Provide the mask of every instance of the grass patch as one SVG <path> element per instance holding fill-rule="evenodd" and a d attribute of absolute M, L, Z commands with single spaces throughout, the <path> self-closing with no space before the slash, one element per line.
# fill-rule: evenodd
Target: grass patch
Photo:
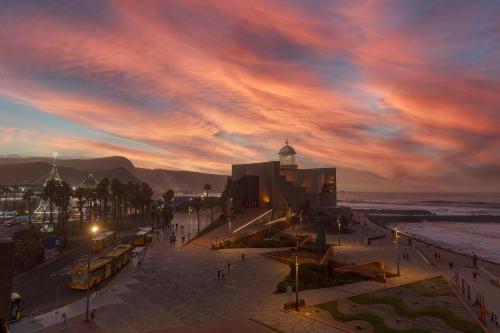
<path fill-rule="evenodd" d="M 409 289 L 417 295 L 425 297 L 431 297 L 450 296 L 454 297 L 455 296 L 454 292 L 450 289 L 445 280 L 441 277 L 436 277 L 430 279 L 413 283 L 408 284 L 401 287 Z M 427 281 L 435 283 L 442 285 L 444 287 L 438 288 L 432 288 L 424 284 Z"/>
<path fill-rule="evenodd" d="M 333 302 L 329 302 L 317 305 L 318 308 L 329 312 L 335 320 L 343 322 L 348 322 L 358 320 L 369 322 L 373 327 L 375 333 L 396 333 L 400 332 L 409 333 L 432 333 L 431 331 L 419 329 L 414 329 L 400 330 L 391 328 L 385 325 L 384 319 L 377 315 L 369 313 L 349 314 L 344 314 L 338 310 L 336 301 L 331 301 Z"/>
<path fill-rule="evenodd" d="M 304 263 L 299 266 L 299 290 L 314 289 L 332 287 L 363 281 L 370 280 L 370 278 L 353 272 L 334 272 L 335 263 L 331 262 L 326 266 L 310 263 Z M 277 293 L 285 292 L 288 285 L 292 286 L 293 290 L 295 290 L 295 265 L 290 263 L 290 272 L 288 276 L 277 284 Z"/>
<path fill-rule="evenodd" d="M 438 306 L 434 306 L 418 309 L 406 305 L 402 299 L 396 297 L 386 296 L 376 296 L 369 294 L 362 295 L 356 296 L 349 298 L 349 299 L 359 304 L 367 305 L 380 304 L 384 304 L 391 305 L 397 314 L 404 317 L 414 319 L 418 317 L 430 316 L 441 319 L 450 327 L 462 332 L 471 333 L 480 333 L 484 331 L 482 329 L 478 324 L 471 320 L 464 319 L 456 315 L 450 310 L 446 308 Z"/>

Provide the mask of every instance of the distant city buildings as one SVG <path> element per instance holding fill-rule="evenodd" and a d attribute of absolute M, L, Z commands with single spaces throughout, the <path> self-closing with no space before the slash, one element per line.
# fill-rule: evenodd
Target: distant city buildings
<path fill-rule="evenodd" d="M 286 142 L 279 152 L 280 161 L 272 161 L 256 163 L 232 165 L 231 181 L 235 183 L 239 193 L 240 204 L 245 207 L 266 207 L 274 210 L 274 215 L 284 215 L 289 208 L 306 210 L 324 207 L 336 207 L 337 196 L 336 175 L 336 168 L 299 169 L 295 161 L 296 150 Z"/>

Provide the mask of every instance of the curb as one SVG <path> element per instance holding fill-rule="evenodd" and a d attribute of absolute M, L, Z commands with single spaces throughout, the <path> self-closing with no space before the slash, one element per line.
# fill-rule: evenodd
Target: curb
<path fill-rule="evenodd" d="M 256 319 L 252 318 L 248 318 L 249 320 L 254 322 L 271 330 L 278 333 L 282 333 L 283 332 L 271 326 Z"/>
<path fill-rule="evenodd" d="M 330 323 L 310 317 L 306 315 L 296 311 L 289 311 L 281 310 L 288 313 L 297 315 L 310 320 L 317 322 L 322 324 L 339 330 L 348 333 L 354 333 L 355 331 L 347 329 L 343 327 L 336 326 Z"/>

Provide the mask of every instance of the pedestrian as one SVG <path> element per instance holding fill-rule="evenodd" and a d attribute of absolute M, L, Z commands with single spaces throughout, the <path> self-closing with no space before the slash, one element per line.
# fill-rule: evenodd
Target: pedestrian
<path fill-rule="evenodd" d="M 217 280 L 220 280 L 221 274 L 221 270 L 218 270 L 217 273 Z"/>
<path fill-rule="evenodd" d="M 434 253 L 434 257 L 436 260 L 438 256 L 437 253 Z"/>
<path fill-rule="evenodd" d="M 61 328 L 59 329 L 64 330 L 66 327 L 66 315 L 64 312 L 61 317 Z"/>
<path fill-rule="evenodd" d="M 7 325 L 4 319 L 2 318 L 0 318 L 0 333 L 7 333 L 8 331 Z"/>
<path fill-rule="evenodd" d="M 243 262 L 244 260 L 245 262 L 245 255 L 243 252 L 241 256 Z"/>
<path fill-rule="evenodd" d="M 225 280 L 225 275 L 222 269 L 221 274 L 221 280 Z"/>
<path fill-rule="evenodd" d="M 477 278 L 477 274 L 478 273 L 474 272 L 471 274 L 473 275 L 473 279 L 476 280 Z"/>
<path fill-rule="evenodd" d="M 228 261 L 227 265 L 228 269 L 228 272 L 230 272 L 230 267 L 231 265 L 229 261 Z"/>
<path fill-rule="evenodd" d="M 438 255 L 438 259 L 441 259 L 441 255 L 439 253 Z"/>
<path fill-rule="evenodd" d="M 182 242 L 184 245 L 185 240 L 185 236 L 182 236 Z"/>
<path fill-rule="evenodd" d="M 95 310 L 94 308 L 91 312 L 90 317 L 89 328 L 97 328 L 97 327 L 94 320 L 95 320 Z"/>

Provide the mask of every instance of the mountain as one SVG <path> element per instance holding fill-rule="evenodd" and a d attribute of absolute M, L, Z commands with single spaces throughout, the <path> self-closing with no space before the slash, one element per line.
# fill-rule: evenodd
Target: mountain
<path fill-rule="evenodd" d="M 141 179 L 150 184 L 153 189 L 156 193 L 161 193 L 168 189 L 172 189 L 177 192 L 182 191 L 196 193 L 201 192 L 205 184 L 210 184 L 214 192 L 222 192 L 227 182 L 227 176 L 223 175 L 219 175 L 186 171 L 181 171 L 158 169 L 152 169 L 136 168 L 135 174 Z"/>
<path fill-rule="evenodd" d="M 88 159 L 58 159 L 56 164 L 61 178 L 72 186 L 76 186 L 91 173 L 98 180 L 105 178 L 111 179 L 116 178 L 125 183 L 131 181 L 137 183 L 148 182 L 157 195 L 168 189 L 173 189 L 178 192 L 185 192 L 200 193 L 205 184 L 211 184 L 214 192 L 222 192 L 227 182 L 227 176 L 194 172 L 157 169 L 136 168 L 130 160 L 119 156 Z M 31 184 L 47 175 L 52 167 L 53 160 L 51 158 L 39 157 L 22 158 L 18 157 L 0 157 L 0 185 L 14 184 L 19 185 L 26 185 Z"/>
<path fill-rule="evenodd" d="M 136 168 L 130 160 L 120 156 L 113 156 L 109 157 L 88 159 L 57 159 L 57 167 L 69 167 L 81 171 L 92 172 L 109 170 L 119 168 L 121 167 L 131 172 Z M 0 158 L 0 165 L 7 165 L 27 163 L 42 162 L 52 165 L 54 159 L 45 157 L 32 157 L 24 158 L 16 157 L 14 158 Z"/>
<path fill-rule="evenodd" d="M 0 185 L 8 185 L 12 184 L 19 185 L 28 185 L 33 184 L 46 176 L 52 168 L 50 164 L 43 162 L 27 162 L 29 163 L 11 164 L 0 164 Z M 140 182 L 142 181 L 129 171 L 123 167 L 119 167 L 107 170 L 98 170 L 89 172 L 88 170 L 80 170 L 70 167 L 58 166 L 58 171 L 61 178 L 71 186 L 77 186 L 87 177 L 89 173 L 92 173 L 96 179 L 100 179 L 107 178 L 111 179 L 116 178 L 123 182 Z"/>

